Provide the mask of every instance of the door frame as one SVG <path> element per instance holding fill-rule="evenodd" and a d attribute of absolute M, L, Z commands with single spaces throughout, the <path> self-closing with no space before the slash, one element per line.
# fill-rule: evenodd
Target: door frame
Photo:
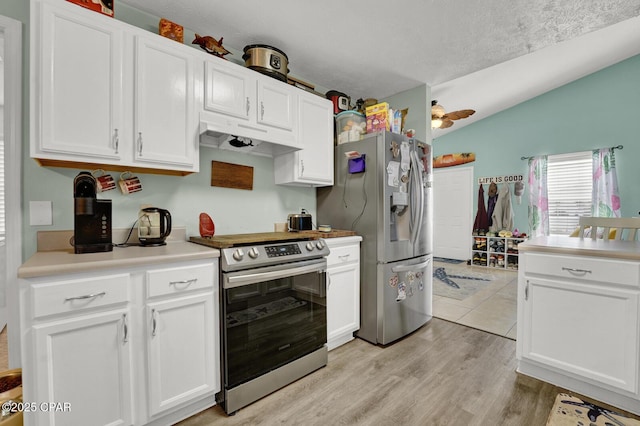
<path fill-rule="evenodd" d="M 22 262 L 22 198 L 21 194 L 22 148 L 22 92 L 23 88 L 22 73 L 23 50 L 22 29 L 23 24 L 19 21 L 0 15 L 0 31 L 4 37 L 4 94 L 5 98 L 4 113 L 5 171 L 5 185 L 6 263 L 6 291 L 7 311 L 9 368 L 15 368 L 20 367 L 21 363 L 17 271 Z"/>

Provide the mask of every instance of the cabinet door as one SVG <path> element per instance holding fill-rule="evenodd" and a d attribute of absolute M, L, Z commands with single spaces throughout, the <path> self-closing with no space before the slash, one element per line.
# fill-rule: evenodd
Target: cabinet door
<path fill-rule="evenodd" d="M 36 425 L 131 425 L 133 421 L 131 358 L 132 354 L 128 328 L 130 315 L 128 309 L 120 309 L 41 324 L 33 327 L 35 346 L 35 353 L 39 355 L 35 360 L 35 388 L 34 401 L 45 402 L 70 403 L 70 410 L 48 411 L 38 410 L 33 413 Z"/>
<path fill-rule="evenodd" d="M 120 159 L 121 149 L 119 145 L 122 132 L 122 66 L 123 34 L 113 23 L 112 19 L 99 16 L 93 17 L 92 12 L 76 7 L 77 11 L 63 7 L 55 7 L 48 3 L 34 3 L 32 26 L 38 26 L 31 32 L 37 34 L 33 42 L 32 63 L 33 71 L 32 90 L 33 134 L 32 155 L 47 157 L 47 153 L 58 154 L 71 161 L 96 161 L 113 162 Z"/>
<path fill-rule="evenodd" d="M 249 78 L 241 67 L 234 64 L 229 64 L 225 61 L 221 59 L 213 59 L 205 62 L 205 99 L 204 106 L 206 110 L 217 112 L 232 116 L 246 120 L 249 120 L 249 112 L 252 106 L 255 110 L 256 96 L 255 92 L 256 88 L 255 77 Z"/>
<path fill-rule="evenodd" d="M 276 184 L 327 186 L 333 185 L 334 170 L 333 151 L 333 121 L 332 105 L 330 101 L 302 92 L 298 96 L 298 139 L 302 150 L 277 156 L 274 159 L 274 175 Z"/>
<path fill-rule="evenodd" d="M 205 293 L 147 304 L 148 334 L 148 369 L 149 415 L 153 416 L 163 411 L 188 402 L 201 395 L 217 392 L 219 388 L 219 372 L 218 351 L 219 331 L 217 317 L 214 313 L 214 292 Z"/>
<path fill-rule="evenodd" d="M 590 381 L 596 381 L 638 395 L 638 365 L 640 361 L 639 342 L 638 308 L 640 299 L 638 290 L 625 290 L 608 286 L 578 284 L 574 282 L 537 278 L 526 278 L 524 283 L 523 328 L 522 356 L 531 360 Z"/>
<path fill-rule="evenodd" d="M 136 162 L 152 163 L 170 165 L 181 165 L 194 168 L 198 167 L 196 154 L 197 136 L 197 121 L 194 104 L 194 60 L 184 46 L 170 44 L 175 42 L 155 37 L 137 36 L 136 41 L 135 99 L 134 156 Z"/>
<path fill-rule="evenodd" d="M 338 266 L 332 267 L 327 270 L 327 337 L 329 349 L 334 349 L 331 341 L 344 335 L 352 335 L 354 331 L 359 330 L 360 312 L 360 279 L 359 262 Z"/>
<path fill-rule="evenodd" d="M 294 90 L 300 90 L 266 76 L 259 76 L 257 83 L 257 106 L 256 110 L 257 116 L 257 123 L 286 130 L 293 131 L 294 127 L 295 99 L 295 94 Z"/>
<path fill-rule="evenodd" d="M 304 180 L 333 185 L 334 168 L 333 155 L 333 118 L 331 102 L 313 95 L 300 95 L 298 101 L 299 115 L 299 140 L 302 146 L 302 151 L 297 152 L 299 164 L 299 178 Z"/>

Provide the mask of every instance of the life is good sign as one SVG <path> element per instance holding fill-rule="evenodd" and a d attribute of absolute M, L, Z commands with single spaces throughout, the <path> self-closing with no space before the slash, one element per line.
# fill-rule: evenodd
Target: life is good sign
<path fill-rule="evenodd" d="M 496 183 L 513 183 L 525 180 L 524 179 L 524 176 L 521 174 L 517 175 L 509 175 L 490 177 L 484 177 L 478 178 L 478 184 Z"/>

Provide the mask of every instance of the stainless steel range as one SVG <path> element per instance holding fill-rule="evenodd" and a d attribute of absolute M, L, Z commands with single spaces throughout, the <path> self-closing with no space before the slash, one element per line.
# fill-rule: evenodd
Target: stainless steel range
<path fill-rule="evenodd" d="M 217 396 L 217 400 L 227 414 L 233 414 L 239 409 L 304 376 L 326 365 L 327 361 L 326 312 L 326 260 L 329 250 L 323 240 L 313 240 L 295 234 L 278 237 L 273 232 L 274 241 L 264 242 L 264 238 L 256 238 L 260 243 L 250 243 L 251 237 L 244 233 L 230 243 L 232 247 L 220 247 L 229 243 L 228 235 L 223 243 L 217 240 L 221 251 L 220 266 L 222 343 L 221 341 L 223 389 Z M 216 246 L 211 240 L 204 241 L 192 236 L 192 242 Z"/>

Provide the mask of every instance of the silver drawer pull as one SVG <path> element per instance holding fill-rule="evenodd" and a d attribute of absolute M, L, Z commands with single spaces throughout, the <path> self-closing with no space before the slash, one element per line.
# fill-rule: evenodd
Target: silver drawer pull
<path fill-rule="evenodd" d="M 183 284 L 187 286 L 191 285 L 193 283 L 197 282 L 198 279 L 197 278 L 193 278 L 195 279 L 177 281 L 173 281 L 169 282 L 169 285 L 179 285 Z"/>
<path fill-rule="evenodd" d="M 127 314 L 123 314 L 122 316 L 123 324 L 123 343 L 127 343 L 128 341 L 128 327 Z"/>
<path fill-rule="evenodd" d="M 345 260 L 349 258 L 350 254 L 345 254 L 347 255 L 341 255 L 337 257 L 341 260 Z"/>
<path fill-rule="evenodd" d="M 157 323 L 156 316 L 156 310 L 154 309 L 153 308 L 151 312 L 152 324 L 152 331 L 151 336 L 154 337 L 156 336 Z"/>
<path fill-rule="evenodd" d="M 571 273 L 579 274 L 583 274 L 592 273 L 592 271 L 590 270 L 579 269 L 563 267 L 562 268 L 563 271 L 567 271 Z"/>
<path fill-rule="evenodd" d="M 106 292 L 100 292 L 102 293 L 98 293 L 80 296 L 73 297 L 67 298 L 64 299 L 65 302 L 70 301 L 77 300 L 90 299 L 106 295 Z"/>

